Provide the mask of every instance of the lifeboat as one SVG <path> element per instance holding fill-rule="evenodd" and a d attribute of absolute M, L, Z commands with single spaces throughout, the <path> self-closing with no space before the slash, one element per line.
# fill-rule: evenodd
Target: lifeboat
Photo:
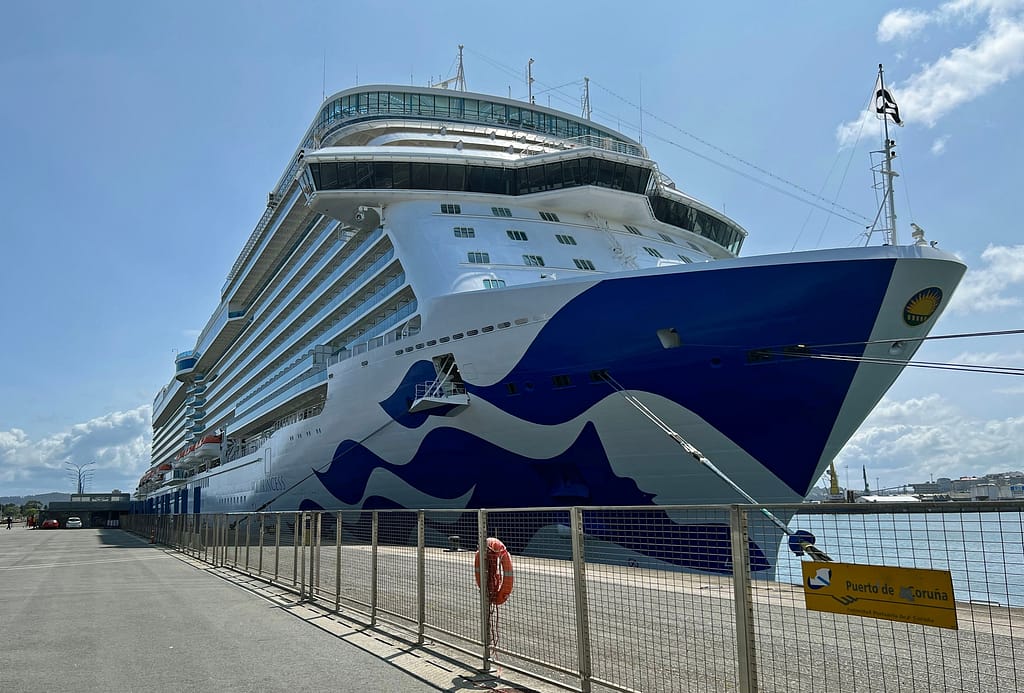
<path fill-rule="evenodd" d="M 209 435 L 203 437 L 195 446 L 195 459 L 204 461 L 219 458 L 221 449 L 221 435 Z"/>

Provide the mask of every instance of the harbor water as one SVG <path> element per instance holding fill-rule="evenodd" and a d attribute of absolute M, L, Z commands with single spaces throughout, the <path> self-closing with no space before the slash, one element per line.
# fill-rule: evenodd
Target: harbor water
<path fill-rule="evenodd" d="M 810 531 L 817 538 L 816 545 L 837 561 L 861 564 L 949 570 L 951 575 L 957 601 L 997 606 L 1024 607 L 1024 511 L 1008 512 L 892 512 L 876 505 L 872 514 L 843 514 L 800 512 L 789 523 L 790 528 Z M 781 583 L 801 584 L 800 560 L 783 543 L 779 550 L 776 578 Z"/>

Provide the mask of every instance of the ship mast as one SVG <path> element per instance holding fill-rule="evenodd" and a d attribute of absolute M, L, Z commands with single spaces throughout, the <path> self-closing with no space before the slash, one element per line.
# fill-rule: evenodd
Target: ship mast
<path fill-rule="evenodd" d="M 592 112 L 590 100 L 589 85 L 589 77 L 584 76 L 584 93 L 582 99 L 582 117 L 590 121 Z"/>
<path fill-rule="evenodd" d="M 894 189 L 893 180 L 898 174 L 892 170 L 892 161 L 895 157 L 894 147 L 895 143 L 889 136 L 888 126 L 889 114 L 886 109 L 888 108 L 888 93 L 884 88 L 883 66 L 879 63 L 878 81 L 880 93 L 876 93 L 876 110 L 882 113 L 883 127 L 883 152 L 884 157 L 882 174 L 884 178 L 884 200 L 887 204 L 886 211 L 886 242 L 890 245 L 897 245 L 897 237 L 896 214 L 894 200 Z M 895 122 L 899 122 L 897 113 Z M 880 106 L 879 99 L 883 99 Z"/>
<path fill-rule="evenodd" d="M 435 83 L 431 82 L 428 86 L 432 88 L 438 88 L 447 89 L 453 84 L 456 91 L 464 92 L 467 90 L 464 72 L 463 59 L 463 53 L 464 45 L 459 43 L 458 47 L 457 70 L 455 76 Z"/>

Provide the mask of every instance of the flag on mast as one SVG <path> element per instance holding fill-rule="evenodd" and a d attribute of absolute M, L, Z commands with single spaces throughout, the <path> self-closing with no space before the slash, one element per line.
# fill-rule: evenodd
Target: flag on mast
<path fill-rule="evenodd" d="M 881 74 L 879 75 L 875 87 L 875 112 L 885 117 L 889 117 L 895 124 L 902 126 L 903 123 L 899 113 L 898 107 L 890 91 L 883 86 Z"/>

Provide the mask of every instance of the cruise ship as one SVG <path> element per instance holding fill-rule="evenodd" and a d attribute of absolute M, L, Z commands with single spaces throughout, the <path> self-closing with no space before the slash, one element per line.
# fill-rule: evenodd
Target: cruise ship
<path fill-rule="evenodd" d="M 932 329 L 966 267 L 919 236 L 911 243 L 740 257 L 747 232 L 734 220 L 689 195 L 658 167 L 643 144 L 591 119 L 517 100 L 449 89 L 379 85 L 348 89 L 326 98 L 268 197 L 266 208 L 227 275 L 216 307 L 193 347 L 176 355 L 173 376 L 152 402 L 152 460 L 135 493 L 135 512 L 167 514 L 330 509 L 660 506 L 742 502 L 734 490 L 680 449 L 677 436 L 696 447 L 730 479 L 764 503 L 800 501 L 878 402 Z M 708 553 L 701 544 L 727 538 L 728 527 L 655 510 L 651 527 L 689 547 L 666 559 L 613 520 L 587 530 L 620 546 L 625 554 L 710 570 L 728 570 L 728 554 Z M 513 551 L 530 549 L 528 536 L 509 544 Z M 632 403 L 654 414 L 661 428 Z"/>

